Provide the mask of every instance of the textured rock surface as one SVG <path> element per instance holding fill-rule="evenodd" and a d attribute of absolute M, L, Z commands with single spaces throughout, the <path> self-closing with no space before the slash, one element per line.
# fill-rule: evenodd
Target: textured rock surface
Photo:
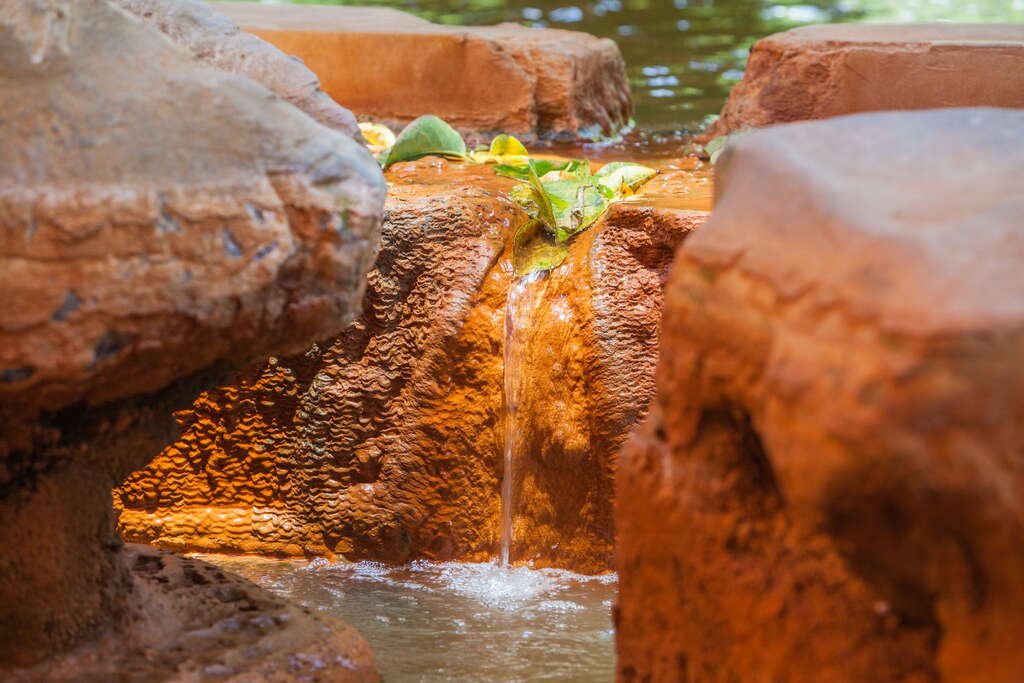
<path fill-rule="evenodd" d="M 498 133 L 512 133 L 525 141 L 586 139 L 619 131 L 630 119 L 631 103 L 623 61 L 615 43 L 583 33 L 550 29 L 533 29 L 511 24 L 488 27 L 441 26 L 393 9 L 373 7 L 283 6 L 233 2 L 215 4 L 216 9 L 232 17 L 239 25 L 289 53 L 299 56 L 322 80 L 324 90 L 359 116 L 400 128 L 420 115 L 433 114 L 441 117 L 474 141 Z"/>
<path fill-rule="evenodd" d="M 703 136 L 705 140 L 737 129 L 872 111 L 982 106 L 1024 108 L 1024 25 L 892 24 L 839 24 L 802 27 L 767 37 L 753 46 L 742 82 L 734 87 L 721 116 Z"/>
<path fill-rule="evenodd" d="M 231 386 L 207 394 L 182 416 L 184 436 L 118 490 L 121 533 L 127 538 L 174 548 L 299 555 L 341 553 L 352 559 L 484 559 L 497 553 L 504 425 L 502 386 L 505 306 L 511 280 L 507 236 L 525 217 L 504 195 L 515 182 L 495 176 L 489 167 L 451 164 L 434 159 L 393 166 L 382 252 L 371 278 L 363 317 L 328 346 L 252 369 Z M 514 558 L 593 572 L 611 567 L 611 491 L 615 452 L 631 425 L 643 414 L 652 391 L 661 285 L 673 248 L 706 214 L 652 200 L 617 205 L 606 221 L 576 243 L 569 263 L 549 278 L 544 305 L 550 309 L 524 341 L 527 382 L 537 397 L 521 407 L 530 427 L 520 435 L 527 458 L 519 460 L 519 497 Z M 676 171 L 654 181 L 656 188 L 679 190 L 689 172 Z"/>
<path fill-rule="evenodd" d="M 1024 232 L 1024 113 L 989 108 L 930 112 L 868 114 L 774 128 L 738 140 L 720 163 L 714 216 L 679 252 L 667 286 L 657 395 L 644 429 L 623 450 L 618 477 L 620 598 L 616 613 L 619 672 L 623 680 L 1020 681 L 1024 675 L 1024 593 L 1020 579 L 1024 574 L 1024 470 L 1019 445 L 1023 436 Z"/>
<path fill-rule="evenodd" d="M 207 68 L 128 14 L 102 1 L 11 2 L 0 7 L 0 257 L 0 530 L 7 542 L 0 559 L 0 679 L 14 666 L 26 666 L 128 627 L 138 603 L 114 527 L 109 489 L 175 438 L 171 412 L 190 405 L 201 389 L 222 379 L 226 368 L 276 350 L 294 350 L 337 330 L 359 310 L 366 272 L 377 250 L 384 185 L 378 168 L 361 144 L 321 126 L 253 81 Z"/>
<path fill-rule="evenodd" d="M 116 566 L 128 576 L 128 589 L 136 597 L 123 617 L 132 627 L 108 634 L 97 642 L 77 649 L 56 662 L 7 674 L 11 683 L 46 681 L 116 681 L 137 682 L 169 680 L 268 681 L 378 681 L 373 655 L 363 638 L 352 628 L 327 616 L 316 615 L 276 597 L 243 579 L 237 578 L 197 559 L 188 559 L 152 548 L 129 544 L 121 552 Z"/>
<path fill-rule="evenodd" d="M 318 77 L 296 59 L 257 37 L 241 30 L 228 16 L 218 13 L 207 3 L 196 0 L 113 0 L 119 5 L 160 30 L 178 45 L 216 68 L 247 77 L 260 83 L 322 124 L 362 141 L 354 115 L 321 90 Z"/>

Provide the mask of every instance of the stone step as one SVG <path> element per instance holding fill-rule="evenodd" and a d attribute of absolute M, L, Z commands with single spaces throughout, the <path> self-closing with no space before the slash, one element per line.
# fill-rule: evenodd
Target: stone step
<path fill-rule="evenodd" d="M 486 27 L 441 26 L 391 8 L 261 4 L 228 2 L 212 4 L 247 30 L 300 59 L 319 76 L 323 90 L 363 120 L 370 119 L 399 128 L 422 114 L 435 114 L 475 141 L 503 132 L 513 134 L 527 142 L 587 140 L 613 134 L 629 122 L 632 105 L 623 61 L 616 43 L 580 32 L 529 28 L 510 23 Z"/>
<path fill-rule="evenodd" d="M 984 106 L 1024 108 L 1024 24 L 837 24 L 805 26 L 764 38 L 753 46 L 743 79 L 733 89 L 719 119 L 701 137 L 705 140 L 740 129 L 872 111 Z"/>

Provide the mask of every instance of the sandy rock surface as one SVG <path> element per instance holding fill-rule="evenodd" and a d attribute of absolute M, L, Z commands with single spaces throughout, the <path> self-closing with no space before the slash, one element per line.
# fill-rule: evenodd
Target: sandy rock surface
<path fill-rule="evenodd" d="M 715 214 L 680 250 L 667 287 L 657 397 L 643 429 L 627 446 L 620 460 L 617 503 L 620 593 L 616 614 L 619 673 L 624 680 L 1019 681 L 1022 677 L 1024 526 L 1022 461 L 1024 264 L 1024 112 L 990 109 L 953 109 L 933 112 L 868 114 L 772 128 L 737 140 L 719 163 Z"/>
<path fill-rule="evenodd" d="M 291 555 L 340 553 L 349 558 L 402 562 L 417 558 L 483 560 L 498 553 L 500 492 L 506 434 L 503 395 L 506 302 L 513 279 L 507 238 L 526 216 L 505 196 L 514 181 L 495 176 L 491 168 L 429 159 L 392 167 L 383 249 L 371 277 L 362 318 L 334 341 L 299 355 L 255 367 L 230 385 L 206 394 L 181 416 L 184 435 L 147 468 L 131 476 L 118 491 L 120 531 L 127 538 L 171 548 L 224 550 Z M 675 247 L 707 214 L 653 200 L 614 206 L 603 223 L 576 240 L 568 263 L 547 277 L 535 322 L 517 337 L 524 399 L 517 424 L 517 495 L 513 559 L 592 572 L 610 569 L 613 540 L 611 505 L 615 454 L 628 431 L 643 415 L 652 392 L 661 285 Z M 652 187 L 685 195 L 678 170 L 652 181 Z"/>
<path fill-rule="evenodd" d="M 232 17 L 240 26 L 304 61 L 320 77 L 325 91 L 362 119 L 378 121 L 399 129 L 422 114 L 435 114 L 448 122 L 474 142 L 487 141 L 497 133 L 511 133 L 528 143 L 543 141 L 571 141 L 613 135 L 630 121 L 631 102 L 624 64 L 616 43 L 574 31 L 526 28 L 512 23 L 482 28 L 438 25 L 397 10 L 381 7 L 301 6 L 230 2 L 213 4 L 216 9 Z"/>
<path fill-rule="evenodd" d="M 719 119 L 700 137 L 708 139 L 740 129 L 872 111 L 986 106 L 1024 108 L 1024 26 L 1017 24 L 842 24 L 805 26 L 760 39 L 752 49 L 742 81 L 734 87 Z"/>

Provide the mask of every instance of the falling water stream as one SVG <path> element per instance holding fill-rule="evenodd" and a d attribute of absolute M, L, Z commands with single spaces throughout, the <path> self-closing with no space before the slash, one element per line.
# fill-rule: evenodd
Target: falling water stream
<path fill-rule="evenodd" d="M 518 278 L 512 284 L 508 293 L 504 326 L 504 362 L 503 377 L 505 420 L 505 440 L 501 494 L 501 545 L 500 558 L 502 566 L 509 567 L 513 540 L 513 516 L 515 497 L 516 456 L 519 432 L 517 420 L 521 395 L 523 372 L 522 363 L 526 332 L 543 304 L 547 281 L 547 271 L 538 271 Z"/>

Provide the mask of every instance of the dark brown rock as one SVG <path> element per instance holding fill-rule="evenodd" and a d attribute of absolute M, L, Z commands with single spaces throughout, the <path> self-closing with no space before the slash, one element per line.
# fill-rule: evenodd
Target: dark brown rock
<path fill-rule="evenodd" d="M 118 490 L 121 533 L 127 538 L 175 548 L 291 555 L 343 554 L 348 558 L 402 562 L 417 558 L 483 560 L 497 554 L 503 453 L 506 439 L 503 394 L 506 302 L 513 277 L 507 238 L 526 217 L 505 195 L 514 182 L 494 175 L 492 168 L 427 160 L 392 167 L 383 249 L 371 277 L 362 318 L 329 345 L 253 368 L 230 385 L 205 395 L 183 418 L 184 436 Z M 611 508 L 615 454 L 631 426 L 642 417 L 652 392 L 661 284 L 674 248 L 705 216 L 698 197 L 685 209 L 657 195 L 686 183 L 692 171 L 673 171 L 651 182 L 651 195 L 615 206 L 601 223 L 575 241 L 569 261 L 536 286 L 542 313 L 517 337 L 523 392 L 518 429 L 516 533 L 512 559 L 597 573 L 610 568 L 614 537 Z"/>
<path fill-rule="evenodd" d="M 114 530 L 111 486 L 148 461 L 176 436 L 172 415 L 235 366 L 275 350 L 295 350 L 336 331 L 359 310 L 366 272 L 377 249 L 384 185 L 378 166 L 360 144 L 324 127 L 251 80 L 209 69 L 125 12 L 101 0 L 11 2 L 0 5 L 0 285 L 5 304 L 0 308 L 0 530 L 7 542 L 0 556 L 0 679 L 12 676 L 12 667 L 34 666 L 30 678 L 61 670 L 57 657 L 107 638 L 112 648 L 126 638 L 155 638 L 160 615 L 188 616 L 190 609 L 154 611 L 144 633 L 132 634 L 134 613 L 146 612 Z M 279 644 L 313 643 L 304 636 Z M 320 627 L 311 623 L 298 629 L 311 633 Z M 278 640 L 268 639 L 259 647 L 274 648 Z M 341 671 L 336 679 L 360 678 Z"/>
<path fill-rule="evenodd" d="M 196 0 L 114 0 L 116 4 L 157 28 L 184 49 L 210 65 L 227 72 L 245 76 L 263 85 L 325 126 L 362 141 L 354 115 L 321 90 L 318 77 L 298 60 L 257 37 L 241 30 L 227 15 L 218 13 L 207 3 Z"/>
<path fill-rule="evenodd" d="M 701 136 L 704 140 L 744 128 L 872 111 L 986 106 L 1024 108 L 1024 24 L 837 24 L 806 26 L 764 38 L 753 46 L 742 81 L 734 87 L 720 118 Z"/>
<path fill-rule="evenodd" d="M 398 129 L 421 115 L 432 114 L 441 117 L 473 141 L 487 141 L 497 133 L 511 133 L 526 142 L 584 140 L 617 133 L 630 120 L 631 102 L 623 60 L 615 42 L 578 32 L 527 28 L 512 23 L 486 27 L 441 26 L 390 8 L 299 5 L 273 5 L 229 2 L 213 4 L 217 10 L 231 16 L 240 26 L 304 61 L 321 79 L 324 90 L 363 119 L 370 119 Z"/>
<path fill-rule="evenodd" d="M 713 218 L 679 252 L 667 287 L 657 398 L 643 430 L 628 444 L 619 463 L 618 492 L 620 598 L 616 613 L 619 674 L 623 680 L 1016 681 L 1024 678 L 1024 623 L 1021 422 L 1024 315 L 1024 194 L 1024 112 L 990 109 L 956 109 L 932 112 L 868 114 L 773 128 L 737 140 L 719 163 Z"/>

